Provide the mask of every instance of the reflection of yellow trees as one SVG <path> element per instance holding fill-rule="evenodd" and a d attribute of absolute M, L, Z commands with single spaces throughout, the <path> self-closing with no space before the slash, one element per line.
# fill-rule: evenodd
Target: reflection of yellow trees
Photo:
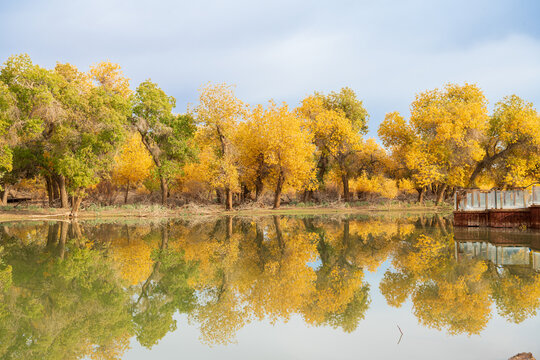
<path fill-rule="evenodd" d="M 317 291 L 312 294 L 310 303 L 306 305 L 304 315 L 307 321 L 315 324 L 324 322 L 330 314 L 343 312 L 349 303 L 353 300 L 357 290 L 361 289 L 363 284 L 363 272 L 359 269 L 350 270 L 342 268 L 335 268 L 325 269 L 318 273 L 317 286 Z"/>
<path fill-rule="evenodd" d="M 187 259 L 195 261 L 199 264 L 199 276 L 195 286 L 203 295 L 203 300 L 191 317 L 201 325 L 201 335 L 204 341 L 211 343 L 226 343 L 232 341 L 237 331 L 253 318 L 268 318 L 274 321 L 278 319 L 287 320 L 292 313 L 296 313 L 314 287 L 314 270 L 306 264 L 315 260 L 316 249 L 313 235 L 306 233 L 298 233 L 294 225 L 286 221 L 270 221 L 258 224 L 234 223 L 230 218 L 217 222 L 213 227 L 207 226 L 195 227 L 192 234 L 188 234 L 182 239 Z"/>
<path fill-rule="evenodd" d="M 319 233 L 318 249 L 321 261 L 321 265 L 317 270 L 316 288 L 303 308 L 303 315 L 307 322 L 313 324 L 329 324 L 335 327 L 340 327 L 347 332 L 355 329 L 358 323 L 363 317 L 365 311 L 369 305 L 368 286 L 362 282 L 364 275 L 361 260 L 368 257 L 364 251 L 366 247 L 361 237 L 351 235 L 351 229 L 354 222 L 347 219 L 333 227 L 317 226 L 306 221 L 306 226 Z"/>
<path fill-rule="evenodd" d="M 491 302 L 495 301 L 502 316 L 517 323 L 535 314 L 540 304 L 540 276 L 522 267 L 495 268 L 475 259 L 455 260 L 452 235 L 442 218 L 422 219 L 415 224 L 403 219 L 392 220 L 357 218 L 292 218 L 275 216 L 254 220 L 229 217 L 218 219 L 130 226 L 110 224 L 93 226 L 64 223 L 0 227 L 0 243 L 5 249 L 0 268 L 0 321 L 0 355 L 9 351 L 2 344 L 11 344 L 31 357 L 46 350 L 63 358 L 73 358 L 75 354 L 100 358 L 120 357 L 133 335 L 141 345 L 150 348 L 177 326 L 174 314 L 187 313 L 189 321 L 200 326 L 202 340 L 210 344 L 225 344 L 233 341 L 237 332 L 252 320 L 286 321 L 296 314 L 315 326 L 327 325 L 348 332 L 355 330 L 370 305 L 369 286 L 365 280 L 365 271 L 375 271 L 386 259 L 393 258 L 393 269 L 386 272 L 379 289 L 391 306 L 401 306 L 410 296 L 415 314 L 422 325 L 455 333 L 477 334 L 485 327 L 490 317 Z M 16 336 L 28 333 L 39 339 L 39 348 L 27 348 Z M 72 337 L 78 337 L 76 346 L 70 345 L 68 353 L 55 339 L 71 345 Z M 78 237 L 82 233 L 93 242 Z"/>
<path fill-rule="evenodd" d="M 316 250 L 313 234 L 303 234 L 293 235 L 278 235 L 266 245 L 266 258 L 262 259 L 264 263 L 251 287 L 246 297 L 255 316 L 260 319 L 268 317 L 274 321 L 278 319 L 288 320 L 291 314 L 299 309 L 314 290 L 315 273 L 312 268 L 306 265 L 316 259 Z"/>
<path fill-rule="evenodd" d="M 507 319 L 515 323 L 519 323 L 530 317 L 535 316 L 540 305 L 540 274 L 533 273 L 525 277 L 518 276 L 505 269 L 500 279 L 494 283 L 493 287 L 494 297 L 500 314 Z"/>
<path fill-rule="evenodd" d="M 460 266 L 445 277 L 437 279 L 431 278 L 437 283 L 425 282 L 419 285 L 412 295 L 412 300 L 414 304 L 414 312 L 422 324 L 441 330 L 445 327 L 450 334 L 466 333 L 470 334 L 479 334 L 485 327 L 490 318 L 491 306 L 489 286 L 482 280 L 482 276 L 486 269 L 486 265 L 481 262 Z"/>
<path fill-rule="evenodd" d="M 412 300 L 415 314 L 421 323 L 427 326 L 441 330 L 445 329 L 451 334 L 466 333 L 470 335 L 477 334 L 486 326 L 490 316 L 490 290 L 488 284 L 483 276 L 487 269 L 486 263 L 478 261 L 472 261 L 464 263 L 457 263 L 451 252 L 453 242 L 451 237 L 440 233 L 413 235 L 409 241 L 404 242 L 398 250 L 393 262 L 397 272 L 388 271 L 381 282 L 380 289 L 390 306 L 400 306 L 410 294 Z"/>
<path fill-rule="evenodd" d="M 249 322 L 247 310 L 243 307 L 236 294 L 230 290 L 220 291 L 222 289 L 215 289 L 215 291 L 205 294 L 211 298 L 209 301 L 197 307 L 196 311 L 191 314 L 191 319 L 195 321 L 199 324 L 201 332 L 201 340 L 208 344 L 226 344 L 233 341 L 236 334 L 243 326 Z"/>
<path fill-rule="evenodd" d="M 421 234 L 416 240 L 416 244 L 414 246 L 415 251 L 409 252 L 405 257 L 403 263 L 403 267 L 416 274 L 423 275 L 431 269 L 436 270 L 442 266 L 447 257 L 447 251 L 448 244 L 439 238 L 437 239 Z"/>
<path fill-rule="evenodd" d="M 357 235 L 353 238 L 349 233 L 349 227 L 338 222 L 328 228 L 320 228 L 316 221 L 274 217 L 255 222 L 223 219 L 212 225 L 206 224 L 195 226 L 178 240 L 187 260 L 198 263 L 198 277 L 194 286 L 202 295 L 202 299 L 194 312 L 190 314 L 191 320 L 200 323 L 203 340 L 210 343 L 226 343 L 233 340 L 237 330 L 253 319 L 263 319 L 287 321 L 292 314 L 301 314 L 307 322 L 316 325 L 328 324 L 352 332 L 361 319 L 369 304 L 368 287 L 363 281 L 363 271 L 358 259 L 368 258 L 367 254 L 351 255 L 351 251 L 361 252 Z M 317 265 L 317 257 L 322 264 Z M 375 240 L 374 236 L 368 242 Z"/>
<path fill-rule="evenodd" d="M 382 281 L 379 286 L 381 292 L 386 299 L 387 303 L 391 306 L 396 307 L 400 307 L 407 299 L 412 290 L 412 288 L 415 284 L 415 280 L 412 275 L 405 273 L 400 273 L 386 272 Z"/>
<path fill-rule="evenodd" d="M 154 263 L 151 257 L 153 247 L 147 242 L 140 238 L 137 238 L 130 240 L 126 238 L 120 238 L 112 242 L 109 250 L 112 258 L 119 267 L 122 278 L 127 281 L 128 284 L 135 285 L 148 278 L 151 272 Z"/>

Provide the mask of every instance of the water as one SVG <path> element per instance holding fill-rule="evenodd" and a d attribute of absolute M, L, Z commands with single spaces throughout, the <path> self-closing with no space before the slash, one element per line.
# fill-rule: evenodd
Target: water
<path fill-rule="evenodd" d="M 538 308 L 540 304 L 540 232 L 452 228 L 450 220 L 439 216 L 403 217 L 330 216 L 310 217 L 270 217 L 230 217 L 166 222 L 162 221 L 102 223 L 90 222 L 21 222 L 0 224 L 0 359 L 77 359 L 81 358 L 164 359 L 435 359 L 505 359 L 524 350 L 540 356 Z"/>

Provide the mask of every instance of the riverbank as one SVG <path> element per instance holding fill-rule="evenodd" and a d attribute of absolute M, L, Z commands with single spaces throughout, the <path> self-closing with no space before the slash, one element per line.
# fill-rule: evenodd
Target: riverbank
<path fill-rule="evenodd" d="M 242 206 L 227 212 L 221 205 L 200 205 L 190 204 L 180 207 L 169 208 L 158 205 L 151 205 L 91 206 L 81 209 L 78 215 L 77 219 L 126 218 L 180 218 L 196 216 L 222 216 L 226 215 L 241 216 L 295 215 L 354 214 L 397 213 L 451 213 L 451 207 L 447 204 L 443 206 L 421 205 L 408 203 L 386 204 L 365 204 L 361 205 L 338 203 L 330 205 L 312 206 L 296 205 L 286 205 L 276 210 L 267 207 L 249 206 Z M 48 220 L 69 218 L 70 209 L 44 208 L 33 206 L 5 206 L 0 208 L 0 221 L 31 220 Z"/>

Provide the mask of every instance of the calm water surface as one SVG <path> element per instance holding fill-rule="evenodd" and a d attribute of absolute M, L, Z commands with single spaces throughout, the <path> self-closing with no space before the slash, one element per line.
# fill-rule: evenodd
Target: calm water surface
<path fill-rule="evenodd" d="M 504 359 L 527 350 L 540 357 L 540 319 L 537 314 L 540 303 L 540 232 L 452 228 L 450 221 L 440 216 L 402 217 L 276 217 L 229 217 L 191 221 L 99 223 L 93 222 L 24 222 L 0 224 L 0 359 L 14 359 L 406 359 Z"/>

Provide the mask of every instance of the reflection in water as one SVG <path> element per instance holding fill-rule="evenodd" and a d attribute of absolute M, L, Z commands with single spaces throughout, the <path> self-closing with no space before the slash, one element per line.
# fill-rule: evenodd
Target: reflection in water
<path fill-rule="evenodd" d="M 235 340 L 236 333 L 249 322 L 267 319 L 272 322 L 286 321 L 298 313 L 309 326 L 328 326 L 351 333 L 361 324 L 371 303 L 370 293 L 381 291 L 389 306 L 400 307 L 410 298 L 415 316 L 422 325 L 455 334 L 479 334 L 491 319 L 494 303 L 498 313 L 509 321 L 518 323 L 535 314 L 540 304 L 540 278 L 538 274 L 538 252 L 531 249 L 540 237 L 533 233 L 510 233 L 493 230 L 453 230 L 448 221 L 440 216 L 390 219 L 361 217 L 274 217 L 259 218 L 223 218 L 193 222 L 103 224 L 56 222 L 6 224 L 0 227 L 0 358 L 13 359 L 52 358 L 73 359 L 89 356 L 95 358 L 119 358 L 128 347 L 131 337 L 147 349 L 153 347 L 168 333 L 177 329 L 175 314 L 183 313 L 200 328 L 201 341 L 208 344 L 226 344 Z M 393 264 L 385 273 L 378 289 L 369 287 L 364 273 L 377 271 L 386 260 Z"/>

